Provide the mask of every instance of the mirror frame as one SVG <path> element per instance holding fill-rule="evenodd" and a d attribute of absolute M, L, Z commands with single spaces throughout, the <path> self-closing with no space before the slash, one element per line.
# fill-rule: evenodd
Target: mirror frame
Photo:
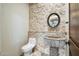
<path fill-rule="evenodd" d="M 48 26 L 54 28 L 58 26 L 60 22 L 60 16 L 56 13 L 52 13 L 48 16 L 47 21 Z M 49 21 L 51 16 L 53 15 L 56 15 L 58 18 L 58 24 L 56 26 L 52 27 L 52 25 L 50 25 Z"/>

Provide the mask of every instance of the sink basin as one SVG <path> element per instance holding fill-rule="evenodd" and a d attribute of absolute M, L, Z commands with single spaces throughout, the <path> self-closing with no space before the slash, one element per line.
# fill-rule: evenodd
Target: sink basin
<path fill-rule="evenodd" d="M 60 38 L 62 37 L 56 36 L 46 36 L 49 38 Z"/>
<path fill-rule="evenodd" d="M 66 40 L 66 38 L 65 37 L 61 37 L 57 36 L 59 37 L 55 36 L 46 36 L 45 39 L 54 40 Z"/>

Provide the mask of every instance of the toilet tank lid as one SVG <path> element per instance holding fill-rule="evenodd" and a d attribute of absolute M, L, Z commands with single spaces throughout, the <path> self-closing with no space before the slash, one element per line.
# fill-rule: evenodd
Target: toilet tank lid
<path fill-rule="evenodd" d="M 29 43 L 34 44 L 36 43 L 36 38 L 29 38 Z"/>

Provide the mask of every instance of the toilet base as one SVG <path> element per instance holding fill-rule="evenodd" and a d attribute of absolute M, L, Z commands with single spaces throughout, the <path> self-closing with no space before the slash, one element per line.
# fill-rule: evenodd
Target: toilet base
<path fill-rule="evenodd" d="M 32 54 L 32 50 L 27 51 L 29 52 L 24 52 L 24 56 L 30 56 Z"/>

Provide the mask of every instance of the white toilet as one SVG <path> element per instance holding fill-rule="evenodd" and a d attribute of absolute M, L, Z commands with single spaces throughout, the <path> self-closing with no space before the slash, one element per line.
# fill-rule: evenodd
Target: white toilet
<path fill-rule="evenodd" d="M 22 51 L 24 54 L 24 56 L 30 56 L 32 54 L 32 50 L 36 45 L 36 38 L 29 38 L 29 40 L 27 44 L 22 47 Z"/>

